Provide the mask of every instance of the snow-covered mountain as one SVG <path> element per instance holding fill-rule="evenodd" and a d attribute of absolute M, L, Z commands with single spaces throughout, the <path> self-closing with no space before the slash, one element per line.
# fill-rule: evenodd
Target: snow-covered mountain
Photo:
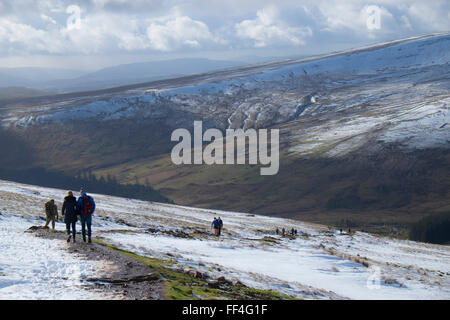
<path fill-rule="evenodd" d="M 197 270 L 208 275 L 211 280 L 222 276 L 254 288 L 269 289 L 296 297 L 308 299 L 450 299 L 450 250 L 448 246 L 433 245 L 374 236 L 363 232 L 347 233 L 321 226 L 287 219 L 273 218 L 243 213 L 208 210 L 134 200 L 94 194 L 97 205 L 97 210 L 93 220 L 93 237 L 143 256 L 160 258 L 173 262 L 172 268 Z M 103 299 L 112 298 L 97 290 L 89 290 L 85 280 L 96 275 L 103 261 L 93 262 L 68 253 L 66 241 L 37 238 L 25 232 L 30 226 L 43 224 L 43 203 L 53 197 L 59 207 L 66 191 L 0 181 L 0 249 L 0 299 Z M 219 216 L 224 220 L 224 234 L 218 239 L 210 232 L 210 225 L 213 218 Z M 286 237 L 275 234 L 275 229 L 298 229 L 298 236 Z M 65 230 L 65 225 L 57 222 L 57 230 Z"/>
<path fill-rule="evenodd" d="M 374 141 L 381 143 L 398 143 L 410 148 L 448 147 L 450 139 L 449 122 L 449 88 L 450 34 L 442 34 L 391 42 L 360 49 L 317 57 L 287 60 L 274 63 L 235 68 L 188 77 L 139 85 L 134 88 L 124 88 L 106 92 L 94 92 L 90 95 L 57 96 L 53 98 L 23 102 L 24 108 L 12 106 L 1 118 L 4 125 L 26 126 L 77 120 L 92 119 L 104 121 L 122 119 L 145 119 L 162 122 L 171 125 L 189 125 L 180 120 L 185 115 L 206 121 L 209 125 L 221 128 L 259 128 L 273 126 L 281 126 L 283 138 L 290 142 L 289 152 L 302 155 L 313 154 L 319 150 L 326 150 L 325 156 L 339 156 L 360 148 Z"/>

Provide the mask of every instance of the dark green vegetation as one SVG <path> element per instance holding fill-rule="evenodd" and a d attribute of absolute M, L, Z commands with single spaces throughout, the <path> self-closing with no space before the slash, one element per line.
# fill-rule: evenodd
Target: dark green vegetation
<path fill-rule="evenodd" d="M 438 244 L 446 244 L 450 243 L 450 212 L 446 212 L 437 214 L 425 217 L 420 220 L 413 225 L 410 232 L 410 238 L 413 240 Z"/>
<path fill-rule="evenodd" d="M 164 280 L 166 285 L 166 295 L 167 299 L 176 300 L 198 300 L 202 299 L 211 300 L 219 299 L 252 300 L 281 300 L 294 299 L 291 297 L 274 291 L 254 289 L 238 283 L 234 284 L 224 279 L 224 281 L 213 281 L 208 282 L 201 277 L 195 277 L 175 268 L 171 267 L 172 261 L 141 256 L 106 243 L 100 240 L 94 240 L 94 242 L 107 247 L 112 250 L 131 257 L 147 265 L 155 275 Z"/>
<path fill-rule="evenodd" d="M 16 170 L 18 171 L 23 169 L 32 166 L 35 161 L 35 157 L 34 155 L 33 148 L 27 143 L 18 135 L 12 131 L 6 130 L 0 127 L 0 168 L 5 171 L 12 171 Z"/>
<path fill-rule="evenodd" d="M 125 197 L 158 202 L 172 203 L 172 201 L 155 190 L 149 184 L 129 183 L 125 184 L 119 183 L 114 177 L 110 176 L 97 178 L 91 171 L 86 170 L 82 171 L 74 176 L 57 169 L 48 169 L 35 165 L 35 159 L 33 156 L 32 148 L 28 147 L 21 139 L 12 133 L 4 130 L 0 130 L 0 150 L 3 150 L 0 160 L 0 179 L 11 180 L 17 182 L 55 188 L 78 190 L 82 187 L 90 193 L 98 193 L 116 196 Z"/>
<path fill-rule="evenodd" d="M 81 187 L 90 193 L 97 193 L 121 197 L 152 201 L 167 203 L 174 203 L 172 201 L 158 192 L 148 185 L 143 185 L 135 183 L 131 184 L 121 184 L 114 178 L 110 176 L 106 178 L 101 177 L 98 179 L 93 175 L 73 177 L 57 171 L 48 171 L 45 169 L 36 167 L 17 171 L 7 170 L 0 168 L 0 179 L 10 180 L 21 183 L 37 185 L 46 187 L 75 190 L 79 190 Z"/>
<path fill-rule="evenodd" d="M 31 147 L 35 154 L 36 163 L 44 167 L 61 170 L 75 175 L 82 171 L 107 166 L 130 162 L 132 160 L 170 152 L 171 148 L 167 142 L 173 129 L 158 123 L 152 123 L 133 121 L 109 121 L 105 124 L 97 122 L 92 121 L 74 121 L 70 123 L 36 126 L 25 129 L 17 129 L 17 135 Z"/>

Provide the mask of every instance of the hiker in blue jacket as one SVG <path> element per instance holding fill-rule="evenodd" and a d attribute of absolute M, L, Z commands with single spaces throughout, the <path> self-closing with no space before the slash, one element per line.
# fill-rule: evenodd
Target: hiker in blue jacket
<path fill-rule="evenodd" d="M 82 227 L 82 231 L 83 241 L 86 242 L 86 224 L 87 226 L 88 243 L 91 243 L 91 232 L 92 216 L 95 210 L 95 203 L 93 197 L 88 196 L 84 191 L 81 196 L 78 200 L 77 203 L 79 209 L 81 225 Z"/>
<path fill-rule="evenodd" d="M 219 221 L 215 216 L 214 219 L 211 225 L 212 229 L 213 227 L 214 233 L 214 234 L 218 236 L 220 235 L 219 233 L 220 223 Z"/>

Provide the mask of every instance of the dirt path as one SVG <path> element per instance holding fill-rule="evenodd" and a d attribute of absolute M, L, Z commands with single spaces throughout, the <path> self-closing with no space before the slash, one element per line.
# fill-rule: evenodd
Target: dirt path
<path fill-rule="evenodd" d="M 165 286 L 163 281 L 153 274 L 148 266 L 132 258 L 114 251 L 104 246 L 94 243 L 89 244 L 85 243 L 77 236 L 76 243 L 71 242 L 67 243 L 67 235 L 60 231 L 54 232 L 49 232 L 41 227 L 31 227 L 28 231 L 36 236 L 49 239 L 58 239 L 66 243 L 68 252 L 92 261 L 100 262 L 101 269 L 97 271 L 98 277 L 84 279 L 86 282 L 85 288 L 91 288 L 95 290 L 101 290 L 113 295 L 115 299 L 122 300 L 157 300 L 166 299 L 165 294 Z"/>

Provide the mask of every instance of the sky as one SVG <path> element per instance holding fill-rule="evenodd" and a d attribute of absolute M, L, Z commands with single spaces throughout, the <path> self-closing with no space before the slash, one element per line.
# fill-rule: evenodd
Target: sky
<path fill-rule="evenodd" d="M 381 0 L 377 1 L 351 0 L 219 0 L 194 0 L 190 1 L 176 0 L 88 0 L 84 1 L 66 0 L 43 0 L 39 1 L 19 0 L 10 1 L 0 0 L 0 67 L 20 67 L 29 66 L 92 70 L 112 65 L 186 57 L 200 57 L 223 60 L 238 60 L 250 62 L 259 58 L 297 57 L 354 48 L 385 41 L 431 33 L 450 31 L 450 0 Z"/>

